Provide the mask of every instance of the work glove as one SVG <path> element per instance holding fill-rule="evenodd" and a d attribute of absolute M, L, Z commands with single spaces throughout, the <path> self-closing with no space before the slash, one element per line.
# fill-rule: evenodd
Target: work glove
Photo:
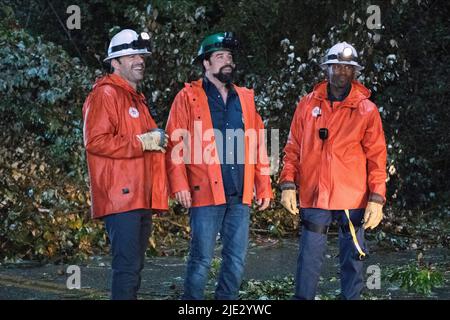
<path fill-rule="evenodd" d="M 137 135 L 138 139 L 142 142 L 143 151 L 160 151 L 165 152 L 165 148 L 167 145 L 169 137 L 162 129 L 154 129 L 149 132 L 139 135 Z"/>
<path fill-rule="evenodd" d="M 281 196 L 281 203 L 291 214 L 296 215 L 300 212 L 299 211 L 297 207 L 297 201 L 296 190 L 289 189 L 287 190 L 283 190 Z"/>
<path fill-rule="evenodd" d="M 378 226 L 378 225 L 381 221 L 383 218 L 383 213 L 382 211 L 383 205 L 375 202 L 369 201 L 365 210 L 364 219 L 364 229 L 368 228 L 373 229 Z"/>

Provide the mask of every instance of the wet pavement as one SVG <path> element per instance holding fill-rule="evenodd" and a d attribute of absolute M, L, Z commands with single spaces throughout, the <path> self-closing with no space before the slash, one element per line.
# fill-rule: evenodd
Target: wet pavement
<path fill-rule="evenodd" d="M 99 299 L 108 299 L 110 280 L 110 266 L 111 260 L 109 256 L 96 256 L 79 265 L 80 269 L 80 280 L 81 288 L 69 290 L 66 283 L 70 274 L 66 273 L 68 265 L 38 265 L 32 262 L 27 262 L 16 264 L 0 265 L 0 299 L 7 300 L 43 300 L 80 299 L 84 300 Z M 295 271 L 298 248 L 297 239 L 274 240 L 266 237 L 266 239 L 253 239 L 248 252 L 244 281 L 253 279 L 268 280 L 283 277 L 292 277 Z M 142 284 L 139 293 L 139 299 L 178 299 L 182 292 L 185 267 L 185 257 L 147 257 L 142 276 Z M 443 287 L 434 289 L 430 296 L 409 293 L 391 284 L 381 283 L 381 290 L 367 290 L 370 299 L 450 299 L 450 250 L 446 248 L 435 248 L 423 252 L 423 260 L 438 265 L 443 272 L 445 283 Z M 339 294 L 339 268 L 337 240 L 330 236 L 328 249 L 318 290 L 319 297 Z M 382 269 L 404 266 L 417 260 L 418 250 L 393 251 L 377 249 L 375 245 L 371 245 L 371 255 L 365 266 L 377 265 Z M 208 289 L 212 289 L 212 280 Z M 220 247 L 217 250 L 219 256 Z"/>

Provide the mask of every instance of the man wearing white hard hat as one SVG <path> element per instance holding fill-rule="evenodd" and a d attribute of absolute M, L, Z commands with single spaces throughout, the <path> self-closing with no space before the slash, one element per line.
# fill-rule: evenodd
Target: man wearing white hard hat
<path fill-rule="evenodd" d="M 145 57 L 150 55 L 149 36 L 145 33 L 139 35 L 133 30 L 125 29 L 116 34 L 110 41 L 108 55 L 104 61 L 110 64 L 111 73 L 97 80 L 83 105 L 84 141 L 89 172 L 92 207 L 92 217 L 103 220 L 110 240 L 112 257 L 112 272 L 111 299 L 129 300 L 136 299 L 141 279 L 140 274 L 144 264 L 144 260 L 152 225 L 152 212 L 156 210 L 168 210 L 168 191 L 164 155 L 167 139 L 163 130 L 158 128 L 150 113 L 144 95 L 138 91 L 138 85 L 143 80 L 145 68 Z"/>
<path fill-rule="evenodd" d="M 356 48 L 345 42 L 341 42 L 329 49 L 321 66 L 326 73 L 327 80 L 315 85 L 313 92 L 302 98 L 298 105 L 294 115 L 287 143 L 284 152 L 283 167 L 279 181 L 282 192 L 281 202 L 286 209 L 293 214 L 298 214 L 296 190 L 298 190 L 302 227 L 296 277 L 294 299 L 314 299 L 326 248 L 328 227 L 334 219 L 339 225 L 339 249 L 341 288 L 341 299 L 359 299 L 364 286 L 363 275 L 363 260 L 368 257 L 364 241 L 364 230 L 368 228 L 373 229 L 379 224 L 383 217 L 382 209 L 385 202 L 386 158 L 386 145 L 380 116 L 376 105 L 369 100 L 370 91 L 354 78 L 362 68 L 358 62 Z"/>

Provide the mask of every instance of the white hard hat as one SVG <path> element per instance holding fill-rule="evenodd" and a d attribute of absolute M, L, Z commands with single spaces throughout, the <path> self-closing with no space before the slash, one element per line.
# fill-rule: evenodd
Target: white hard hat
<path fill-rule="evenodd" d="M 358 56 L 355 48 L 351 45 L 344 41 L 336 44 L 328 50 L 326 56 L 324 57 L 324 61 L 320 66 L 324 69 L 331 64 L 344 64 L 351 65 L 355 67 L 358 72 L 363 68 L 357 61 Z"/>
<path fill-rule="evenodd" d="M 150 55 L 150 44 L 149 35 L 144 32 L 139 35 L 133 30 L 129 29 L 124 29 L 115 35 L 111 40 L 108 49 L 108 56 L 104 60 L 104 62 L 118 57 L 137 54 L 146 55 Z"/>

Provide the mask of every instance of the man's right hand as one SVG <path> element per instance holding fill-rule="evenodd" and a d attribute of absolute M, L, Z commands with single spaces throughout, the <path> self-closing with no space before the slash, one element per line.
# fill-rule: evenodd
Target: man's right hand
<path fill-rule="evenodd" d="M 142 145 L 144 151 L 160 151 L 165 152 L 165 148 L 167 145 L 168 137 L 169 136 L 165 135 L 164 143 L 161 147 L 161 135 L 160 131 L 155 130 L 139 135 L 137 135 L 138 139 L 141 141 Z"/>
<path fill-rule="evenodd" d="M 297 201 L 296 190 L 292 190 L 291 189 L 287 190 L 283 190 L 281 196 L 281 203 L 291 214 L 296 215 L 299 213 L 299 209 L 297 207 Z"/>
<path fill-rule="evenodd" d="M 190 208 L 192 203 L 191 195 L 190 191 L 186 190 L 183 190 L 175 193 L 175 197 L 178 202 L 181 203 L 182 206 L 186 208 Z"/>

